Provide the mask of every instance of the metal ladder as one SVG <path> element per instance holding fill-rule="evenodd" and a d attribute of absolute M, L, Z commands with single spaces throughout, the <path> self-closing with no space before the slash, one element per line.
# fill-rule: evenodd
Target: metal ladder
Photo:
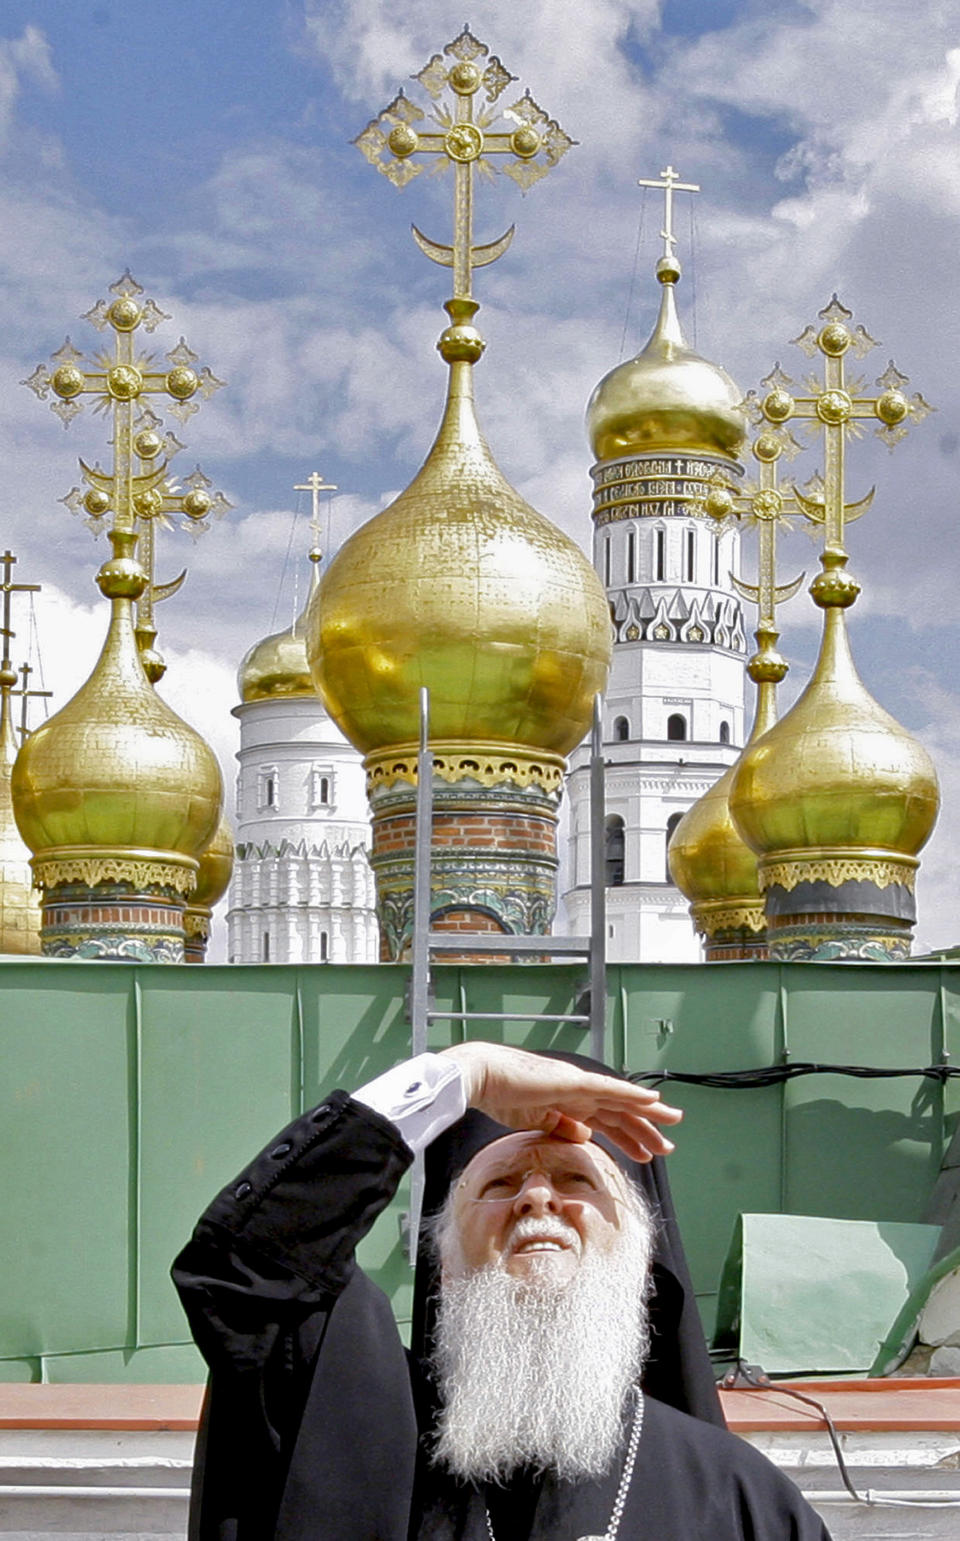
<path fill-rule="evenodd" d="M 605 1049 L 606 971 L 605 845 L 604 840 L 605 802 L 603 771 L 601 697 L 595 696 L 591 740 L 590 777 L 590 935 L 566 936 L 431 931 L 430 924 L 431 860 L 433 809 L 433 756 L 429 746 L 429 690 L 421 688 L 415 829 L 414 903 L 409 1010 L 412 1056 L 427 1052 L 429 1024 L 433 1021 L 521 1021 L 566 1023 L 590 1026 L 590 1054 L 602 1062 Z M 436 955 L 466 953 L 480 956 L 584 958 L 588 965 L 588 979 L 571 1012 L 560 1014 L 439 1010 L 431 1006 L 431 963 Z M 424 1167 L 422 1153 L 411 1168 L 410 1210 L 403 1223 L 408 1259 L 415 1264 L 424 1186 Z"/>
<path fill-rule="evenodd" d="M 602 1061 L 605 1047 L 606 951 L 604 812 L 601 700 L 595 696 L 591 741 L 590 780 L 591 920 L 588 936 L 520 935 L 483 932 L 452 933 L 430 930 L 431 845 L 433 812 L 432 753 L 429 747 L 429 692 L 425 688 L 420 691 L 420 734 L 417 768 L 413 931 L 411 949 L 412 970 L 409 1008 L 413 1055 L 427 1050 L 429 1024 L 435 1020 L 560 1022 L 590 1026 L 590 1055 Z M 436 1010 L 430 1005 L 431 964 L 436 955 L 466 953 L 481 956 L 584 958 L 588 965 L 588 985 L 569 1014 Z"/>

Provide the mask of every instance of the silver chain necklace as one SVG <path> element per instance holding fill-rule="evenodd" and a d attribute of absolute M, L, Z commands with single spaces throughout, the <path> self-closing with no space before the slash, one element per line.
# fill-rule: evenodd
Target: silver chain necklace
<path fill-rule="evenodd" d="M 622 1473 L 607 1529 L 602 1536 L 594 1535 L 581 1536 L 577 1541 L 616 1541 L 628 1493 L 630 1488 L 642 1430 L 644 1406 L 642 1393 L 638 1391 L 632 1430 L 626 1454 Z M 489 1541 L 496 1541 L 489 1509 L 485 1507 L 486 1524 Z"/>

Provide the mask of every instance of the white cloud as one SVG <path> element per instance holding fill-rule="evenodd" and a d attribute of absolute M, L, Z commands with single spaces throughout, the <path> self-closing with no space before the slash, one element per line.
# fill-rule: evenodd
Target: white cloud
<path fill-rule="evenodd" d="M 0 39 L 0 149 L 5 145 L 12 124 L 23 79 L 28 78 L 47 90 L 53 90 L 60 84 L 52 62 L 50 48 L 44 32 L 29 24 L 18 39 Z"/>

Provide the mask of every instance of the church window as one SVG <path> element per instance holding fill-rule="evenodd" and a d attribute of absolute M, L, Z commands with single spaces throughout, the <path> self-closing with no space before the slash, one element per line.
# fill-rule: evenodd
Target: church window
<path fill-rule="evenodd" d="M 604 544 L 604 580 L 605 586 L 610 586 L 611 582 L 611 539 L 609 534 L 605 537 Z"/>
<path fill-rule="evenodd" d="M 615 719 L 613 727 L 613 737 L 616 742 L 624 742 L 628 741 L 630 735 L 630 731 L 628 719 L 622 716 Z"/>
<path fill-rule="evenodd" d="M 730 743 L 730 725 L 728 721 L 724 720 L 720 722 L 719 733 L 719 742 L 725 745 Z"/>
<path fill-rule="evenodd" d="M 617 815 L 611 815 L 606 818 L 605 829 L 605 850 L 606 886 L 611 887 L 624 885 L 625 840 L 625 828 L 623 818 Z"/>
<path fill-rule="evenodd" d="M 684 741 L 687 737 L 687 722 L 685 717 L 679 713 L 669 715 L 667 722 L 667 740 L 672 741 Z"/>
<path fill-rule="evenodd" d="M 319 940 L 320 944 L 319 953 L 320 961 L 324 962 L 328 961 L 328 933 L 325 931 L 321 931 Z"/>
<path fill-rule="evenodd" d="M 628 533 L 627 542 L 627 579 L 628 583 L 632 584 L 636 582 L 637 573 L 636 562 L 636 534 L 635 530 L 631 528 Z"/>
<path fill-rule="evenodd" d="M 689 528 L 686 532 L 685 546 L 686 562 L 686 568 L 685 575 L 688 582 L 694 581 L 695 555 L 695 531 Z"/>
<path fill-rule="evenodd" d="M 668 818 L 666 827 L 665 844 L 666 857 L 665 876 L 667 882 L 673 882 L 669 865 L 669 847 L 671 839 L 676 828 L 683 816 L 683 812 L 678 812 L 673 814 Z"/>
<path fill-rule="evenodd" d="M 262 767 L 259 773 L 258 780 L 258 805 L 261 810 L 268 809 L 276 809 L 278 801 L 278 774 L 275 767 Z"/>
<path fill-rule="evenodd" d="M 310 801 L 312 810 L 330 807 L 334 800 L 334 778 L 328 769 L 314 767 L 311 772 L 310 779 Z"/>
<path fill-rule="evenodd" d="M 657 529 L 655 533 L 655 558 L 654 571 L 656 581 L 663 581 L 665 574 L 665 533 L 663 529 Z"/>
<path fill-rule="evenodd" d="M 719 587 L 719 536 L 714 536 L 713 545 L 713 586 Z"/>
<path fill-rule="evenodd" d="M 264 931 L 262 935 L 262 961 L 266 963 L 270 961 L 270 939 L 269 932 Z"/>

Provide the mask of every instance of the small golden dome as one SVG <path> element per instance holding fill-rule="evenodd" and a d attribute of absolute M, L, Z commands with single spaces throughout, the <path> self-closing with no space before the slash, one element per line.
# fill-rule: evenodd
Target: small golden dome
<path fill-rule="evenodd" d="M 225 813 L 221 817 L 212 840 L 199 856 L 199 869 L 196 888 L 189 901 L 190 909 L 212 908 L 222 897 L 227 890 L 232 874 L 234 862 L 234 832 Z"/>
<path fill-rule="evenodd" d="M 730 809 L 730 794 L 742 755 L 685 814 L 676 826 L 668 847 L 668 859 L 672 880 L 692 905 L 724 900 L 748 902 L 760 899 L 756 855 L 746 843 L 734 823 Z M 743 753 L 776 723 L 776 685 L 786 672 L 786 665 L 771 648 L 753 658 L 748 669 L 757 686 L 757 701 L 753 725 Z M 771 632 L 757 634 L 775 637 Z M 769 671 L 762 673 L 766 663 Z"/>
<path fill-rule="evenodd" d="M 881 850 L 915 856 L 931 834 L 940 803 L 936 773 L 927 751 L 872 698 L 859 679 L 850 651 L 843 608 L 836 604 L 825 610 L 824 636 L 816 669 L 806 689 L 788 713 L 745 752 L 737 767 L 729 804 L 738 829 L 758 855 L 815 848 Z"/>
<path fill-rule="evenodd" d="M 17 748 L 11 717 L 8 687 L 16 682 L 16 674 L 0 675 L 0 825 L 0 954 L 39 955 L 41 951 L 40 939 L 41 913 L 39 899 L 33 888 L 27 851 L 17 829 L 11 797 L 11 776 Z"/>
<path fill-rule="evenodd" d="M 591 723 L 593 696 L 605 687 L 611 652 L 611 626 L 606 598 L 595 571 L 578 545 L 518 496 L 497 467 L 475 420 L 470 369 L 483 344 L 469 322 L 477 306 L 468 301 L 449 301 L 447 307 L 455 323 L 441 338 L 441 351 L 451 366 L 449 393 L 440 431 L 417 477 L 392 505 L 367 523 L 342 547 L 321 581 L 307 615 L 307 651 L 316 684 L 333 719 L 356 747 L 366 752 L 419 739 L 419 689 L 430 688 L 432 739 L 515 744 L 564 755 L 578 743 Z"/>
<path fill-rule="evenodd" d="M 216 829 L 222 802 L 222 781 L 216 757 L 201 737 L 167 706 L 149 683 L 140 664 L 132 624 L 130 598 L 142 589 L 142 573 L 126 555 L 100 569 L 101 588 L 113 597 L 112 616 L 103 649 L 91 675 L 74 697 L 25 741 L 11 776 L 14 807 L 20 834 L 35 855 L 63 847 L 162 852 L 194 858 L 202 852 Z"/>
<path fill-rule="evenodd" d="M 725 370 L 706 361 L 687 346 L 677 315 L 674 291 L 680 265 L 661 264 L 657 274 L 663 286 L 660 313 L 652 335 L 640 354 L 611 370 L 596 387 L 587 406 L 587 429 L 596 459 L 601 462 L 636 453 L 672 452 L 719 455 L 735 461 L 747 433 L 747 420 L 741 405 L 743 394 Z"/>
<path fill-rule="evenodd" d="M 673 881 L 692 905 L 713 900 L 759 898 L 757 858 L 741 837 L 732 820 L 729 802 L 736 766 L 730 766 L 714 785 L 693 804 L 676 826 L 668 848 L 669 867 Z"/>
<path fill-rule="evenodd" d="M 246 702 L 298 696 L 317 697 L 307 659 L 305 640 L 306 608 L 289 629 L 265 637 L 251 648 L 242 660 L 237 676 L 238 690 L 241 701 Z"/>

